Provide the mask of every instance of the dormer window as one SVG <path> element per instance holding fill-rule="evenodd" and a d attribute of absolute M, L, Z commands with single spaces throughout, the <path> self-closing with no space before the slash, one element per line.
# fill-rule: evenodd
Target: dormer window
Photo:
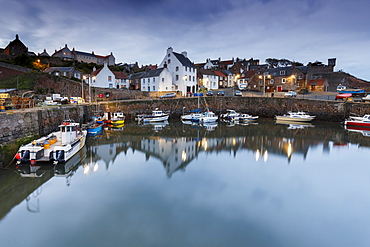
<path fill-rule="evenodd" d="M 280 73 L 280 75 L 285 75 L 286 73 L 286 71 L 285 70 L 281 70 Z"/>

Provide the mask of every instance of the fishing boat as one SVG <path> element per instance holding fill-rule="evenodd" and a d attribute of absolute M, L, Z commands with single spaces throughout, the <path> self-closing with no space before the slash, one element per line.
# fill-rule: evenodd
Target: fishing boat
<path fill-rule="evenodd" d="M 160 122 L 167 121 L 169 117 L 169 114 L 165 113 L 157 108 L 151 112 L 153 113 L 151 114 L 141 114 L 136 116 L 136 121 L 143 123 L 156 122 Z"/>
<path fill-rule="evenodd" d="M 337 88 L 337 92 L 340 93 L 345 93 L 356 94 L 365 93 L 365 90 L 363 89 L 351 88 L 347 88 L 347 87 L 342 85 L 338 85 Z"/>
<path fill-rule="evenodd" d="M 235 111 L 236 110 L 227 109 L 225 114 L 221 114 L 220 117 L 221 119 L 228 120 L 232 120 L 236 117 L 240 116 L 241 114 Z"/>
<path fill-rule="evenodd" d="M 79 124 L 71 120 L 67 120 L 62 122 L 59 126 L 59 131 L 54 132 L 44 137 L 40 138 L 20 147 L 15 156 L 18 165 L 23 164 L 28 164 L 29 163 L 33 165 L 40 162 L 52 162 L 55 164 L 63 163 L 67 161 L 77 153 L 85 144 L 87 134 L 87 130 L 82 130 L 79 128 Z"/>
<path fill-rule="evenodd" d="M 276 120 L 283 121 L 288 121 L 305 122 L 310 122 L 315 119 L 315 116 L 312 116 L 302 111 L 295 112 L 289 111 L 288 114 L 286 114 L 279 116 L 275 116 Z"/>
<path fill-rule="evenodd" d="M 189 112 L 191 113 L 189 114 L 184 114 L 180 116 L 180 119 L 183 121 L 192 121 L 196 122 L 200 120 L 199 119 L 202 115 L 202 114 L 199 108 L 197 110 Z"/>
<path fill-rule="evenodd" d="M 249 121 L 254 121 L 258 119 L 260 117 L 256 116 L 253 116 L 249 114 L 245 113 L 239 115 L 235 117 L 234 116 L 234 121 L 240 121 L 238 122 Z"/>
<path fill-rule="evenodd" d="M 125 116 L 124 113 L 120 112 L 115 112 L 114 111 L 113 116 L 111 120 L 111 124 L 114 125 L 123 125 L 125 120 Z"/>
<path fill-rule="evenodd" d="M 214 113 L 211 111 L 207 111 L 203 113 L 202 117 L 199 118 L 199 122 L 202 123 L 207 123 L 216 122 L 218 120 L 218 116 Z"/>
<path fill-rule="evenodd" d="M 351 116 L 346 120 L 345 120 L 344 124 L 347 126 L 365 127 L 370 128 L 370 115 L 364 115 L 363 117 Z"/>
<path fill-rule="evenodd" d="M 97 122 L 93 122 L 89 124 L 88 123 L 86 127 L 87 131 L 87 135 L 91 136 L 96 135 L 102 132 L 103 130 L 103 124 L 95 123 Z"/>

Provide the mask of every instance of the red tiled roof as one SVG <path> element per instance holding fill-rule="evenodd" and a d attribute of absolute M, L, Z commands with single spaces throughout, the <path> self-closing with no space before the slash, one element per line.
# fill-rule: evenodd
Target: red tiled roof
<path fill-rule="evenodd" d="M 226 75 L 220 71 L 214 71 L 214 73 L 218 76 L 222 77 L 226 77 Z"/>
<path fill-rule="evenodd" d="M 126 74 L 127 73 L 121 72 L 116 72 L 112 71 L 116 78 L 123 79 L 127 79 L 128 78 Z"/>
<path fill-rule="evenodd" d="M 101 67 L 100 69 L 98 69 L 92 72 L 91 74 L 92 76 L 96 76 L 102 69 Z"/>

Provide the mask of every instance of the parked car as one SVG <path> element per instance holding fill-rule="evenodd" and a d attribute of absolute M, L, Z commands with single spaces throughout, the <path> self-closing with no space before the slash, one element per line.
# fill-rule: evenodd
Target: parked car
<path fill-rule="evenodd" d="M 218 96 L 224 96 L 225 94 L 226 93 L 222 90 L 219 90 L 217 93 Z"/>
<path fill-rule="evenodd" d="M 161 99 L 166 98 L 175 98 L 176 96 L 176 94 L 174 93 L 167 93 L 165 94 L 160 96 Z"/>
<path fill-rule="evenodd" d="M 297 93 L 293 91 L 289 91 L 285 93 L 284 96 L 285 97 L 296 97 L 297 95 Z"/>
<path fill-rule="evenodd" d="M 235 96 L 242 96 L 242 92 L 240 90 L 236 90 L 235 92 Z"/>
<path fill-rule="evenodd" d="M 206 95 L 209 96 L 213 96 L 213 92 L 211 91 L 207 91 Z"/>
<path fill-rule="evenodd" d="M 197 93 L 194 93 L 193 96 L 195 97 L 199 96 L 203 96 L 203 93 L 201 92 Z"/>

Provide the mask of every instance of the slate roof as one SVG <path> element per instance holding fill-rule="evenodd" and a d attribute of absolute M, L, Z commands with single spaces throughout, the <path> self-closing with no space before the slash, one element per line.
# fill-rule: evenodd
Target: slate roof
<path fill-rule="evenodd" d="M 266 70 L 270 75 L 275 77 L 276 76 L 286 76 L 291 75 L 292 69 L 292 67 L 288 66 L 290 67 L 284 67 L 270 68 Z M 284 75 L 280 74 L 280 71 L 285 71 L 285 74 Z"/>
<path fill-rule="evenodd" d="M 51 67 L 47 68 L 43 71 L 48 73 L 52 72 L 57 71 L 55 70 L 62 72 L 69 72 L 74 70 L 74 68 L 72 67 Z"/>
<path fill-rule="evenodd" d="M 72 53 L 74 53 L 78 55 L 88 56 L 92 57 L 96 57 L 97 56 L 91 53 L 84 52 L 73 50 Z"/>
<path fill-rule="evenodd" d="M 144 76 L 145 72 L 139 72 L 129 75 L 129 79 L 135 79 L 142 78 Z"/>
<path fill-rule="evenodd" d="M 195 68 L 195 66 L 193 64 L 188 58 L 181 54 L 174 52 L 173 53 L 178 60 L 179 60 L 182 65 L 188 67 Z"/>
<path fill-rule="evenodd" d="M 160 75 L 164 69 L 165 68 L 159 68 L 161 69 L 157 69 L 146 71 L 142 77 L 143 78 L 156 77 Z"/>

